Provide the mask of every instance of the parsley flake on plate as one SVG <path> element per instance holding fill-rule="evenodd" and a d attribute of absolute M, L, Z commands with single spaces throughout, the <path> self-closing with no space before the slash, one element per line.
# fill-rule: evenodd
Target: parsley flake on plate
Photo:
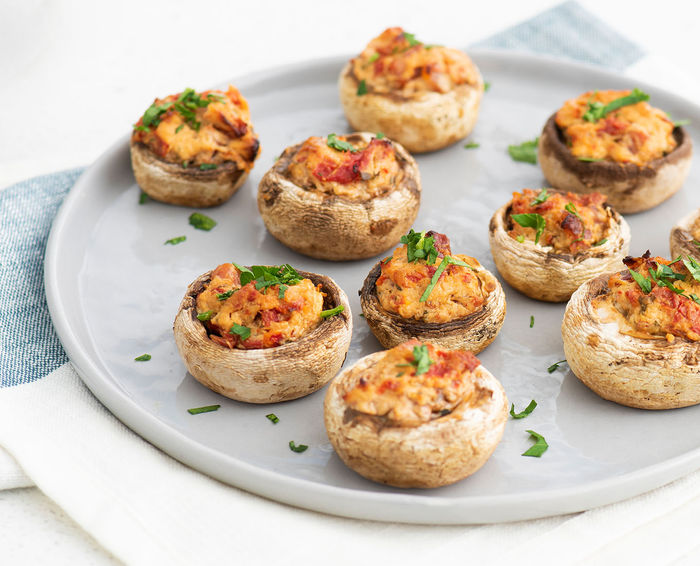
<path fill-rule="evenodd" d="M 212 405 L 194 408 L 187 409 L 187 412 L 193 415 L 217 411 L 222 405 L 216 404 L 217 405 Z"/>
<path fill-rule="evenodd" d="M 511 405 L 510 414 L 513 419 L 521 419 L 526 417 L 534 411 L 537 406 L 537 402 L 535 400 L 531 400 L 527 407 L 522 411 L 518 413 L 515 413 L 514 403 Z"/>
<path fill-rule="evenodd" d="M 532 164 L 537 164 L 537 152 L 539 137 L 532 140 L 523 142 L 518 145 L 508 145 L 508 153 L 514 161 L 524 162 Z"/>
<path fill-rule="evenodd" d="M 536 442 L 527 450 L 521 456 L 540 457 L 548 450 L 548 445 L 544 437 L 536 432 L 531 430 L 527 430 L 531 437 L 535 439 Z"/>
<path fill-rule="evenodd" d="M 198 212 L 193 212 L 189 217 L 189 224 L 195 228 L 200 230 L 209 231 L 214 228 L 217 224 L 217 222 L 211 218 L 203 214 Z"/>

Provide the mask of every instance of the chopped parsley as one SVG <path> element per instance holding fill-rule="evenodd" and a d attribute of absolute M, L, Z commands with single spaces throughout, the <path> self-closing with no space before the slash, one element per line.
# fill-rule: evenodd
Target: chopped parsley
<path fill-rule="evenodd" d="M 367 89 L 366 81 L 364 79 L 360 81 L 359 81 L 357 90 L 356 92 L 357 96 L 361 96 L 367 94 L 368 90 Z"/>
<path fill-rule="evenodd" d="M 537 196 L 530 202 L 530 206 L 533 207 L 539 205 L 543 203 L 551 196 L 546 188 L 542 188 L 544 189 L 541 189 Z"/>
<path fill-rule="evenodd" d="M 289 443 L 289 447 L 292 451 L 297 453 L 301 453 L 307 450 L 309 446 L 302 444 L 296 445 L 294 441 L 290 441 Z"/>
<path fill-rule="evenodd" d="M 339 305 L 334 308 L 327 310 L 325 310 L 320 313 L 320 317 L 323 318 L 328 318 L 338 314 L 344 311 L 344 307 L 343 305 Z"/>
<path fill-rule="evenodd" d="M 175 129 L 175 134 L 179 133 L 184 127 L 185 123 L 181 124 Z"/>
<path fill-rule="evenodd" d="M 634 270 L 630 268 L 630 273 L 641 289 L 644 294 L 650 294 L 652 287 L 652 283 L 650 279 L 645 277 L 639 273 Z"/>
<path fill-rule="evenodd" d="M 560 364 L 567 363 L 567 360 L 563 360 L 556 362 L 547 368 L 547 372 L 551 374 L 552 373 L 558 369 Z"/>
<path fill-rule="evenodd" d="M 294 268 L 287 264 L 279 266 L 265 266 L 255 265 L 250 268 L 235 263 L 233 264 L 240 272 L 240 281 L 241 287 L 251 282 L 255 282 L 255 289 L 259 291 L 275 285 L 280 285 L 279 298 L 284 298 L 284 292 L 288 286 L 297 284 L 302 281 L 302 278 Z"/>
<path fill-rule="evenodd" d="M 673 121 L 673 125 L 674 127 L 678 127 L 682 126 L 689 125 L 691 124 L 691 120 L 687 119 L 685 119 L 681 120 Z"/>
<path fill-rule="evenodd" d="M 412 228 L 409 233 L 401 237 L 400 243 L 405 244 L 407 248 L 407 258 L 408 262 L 414 262 L 423 258 L 429 265 L 433 265 L 437 258 L 438 252 L 434 245 L 434 240 L 433 236 L 425 237 L 427 231 L 415 232 Z"/>
<path fill-rule="evenodd" d="M 380 132 L 377 132 L 375 135 L 375 139 L 380 140 L 385 138 L 386 137 L 384 133 Z"/>
<path fill-rule="evenodd" d="M 421 41 L 415 39 L 415 34 L 410 33 L 406 32 L 402 32 L 404 37 L 408 42 L 411 47 L 417 46 L 418 45 L 422 45 Z"/>
<path fill-rule="evenodd" d="M 425 302 L 428 298 L 433 289 L 437 283 L 442 273 L 448 265 L 457 265 L 474 270 L 474 268 L 462 261 L 449 256 L 445 256 L 433 275 L 429 284 L 426 288 L 422 296 L 420 297 L 419 302 Z"/>
<path fill-rule="evenodd" d="M 335 133 L 333 133 L 328 135 L 326 144 L 333 149 L 344 152 L 349 151 L 354 153 L 360 150 L 354 148 L 350 143 L 338 139 Z"/>
<path fill-rule="evenodd" d="M 191 88 L 186 88 L 178 97 L 175 101 L 168 101 L 161 104 L 153 104 L 146 110 L 141 119 L 142 125 L 134 125 L 134 130 L 146 131 L 159 125 L 164 114 L 172 108 L 183 118 L 185 123 L 176 128 L 175 133 L 179 132 L 185 124 L 186 124 L 197 132 L 202 124 L 196 120 L 196 109 L 208 106 L 213 100 L 224 100 L 221 96 L 210 93 L 204 98 L 199 95 Z"/>
<path fill-rule="evenodd" d="M 236 323 L 234 323 L 229 332 L 230 334 L 234 335 L 238 335 L 242 341 L 246 340 L 250 337 L 251 333 L 251 329 L 245 326 L 240 325 Z"/>
<path fill-rule="evenodd" d="M 565 210 L 580 219 L 582 219 L 581 218 L 577 210 L 575 205 L 570 202 L 565 206 Z"/>
<path fill-rule="evenodd" d="M 223 301 L 231 297 L 235 291 L 235 289 L 231 289 L 222 293 L 218 293 L 216 296 L 219 301 Z"/>
<path fill-rule="evenodd" d="M 213 315 L 213 310 L 209 310 L 201 313 L 198 313 L 197 316 L 198 320 L 199 320 L 203 322 L 207 321 L 211 319 Z"/>
<path fill-rule="evenodd" d="M 279 422 L 279 418 L 273 413 L 271 413 L 266 415 L 266 418 L 272 422 L 273 424 L 277 424 Z"/>
<path fill-rule="evenodd" d="M 169 239 L 164 242 L 164 245 L 175 245 L 180 243 L 186 241 L 186 236 L 182 235 L 184 236 L 180 236 Z"/>
<path fill-rule="evenodd" d="M 594 247 L 600 246 L 606 243 L 609 240 L 606 238 L 604 238 L 599 241 L 591 245 Z"/>
<path fill-rule="evenodd" d="M 686 258 L 682 260 L 684 264 L 692 276 L 696 281 L 700 281 L 700 264 L 696 260 L 689 256 L 686 256 Z"/>
<path fill-rule="evenodd" d="M 378 60 L 380 56 L 379 53 L 374 52 L 368 59 L 368 63 L 373 63 Z"/>
<path fill-rule="evenodd" d="M 139 205 L 142 205 L 148 202 L 149 197 L 148 196 L 142 189 L 139 196 Z"/>
<path fill-rule="evenodd" d="M 141 119 L 143 125 L 133 126 L 137 129 L 143 131 L 148 131 L 151 127 L 155 128 L 160 124 L 161 118 L 172 106 L 174 102 L 170 101 L 159 105 L 153 104 L 146 110 Z"/>
<path fill-rule="evenodd" d="M 134 361 L 137 361 L 142 362 L 149 361 L 153 358 L 152 357 L 150 354 L 146 353 L 134 358 Z"/>
<path fill-rule="evenodd" d="M 589 122 L 595 122 L 601 119 L 611 112 L 615 111 L 622 107 L 635 104 L 640 102 L 649 100 L 649 95 L 636 88 L 630 94 L 614 100 L 604 105 L 599 102 L 589 102 L 586 111 L 583 115 L 583 119 Z"/>
<path fill-rule="evenodd" d="M 534 322 L 535 320 L 534 315 L 531 315 L 530 318 L 530 322 L 529 327 L 532 328 L 534 327 Z"/>
<path fill-rule="evenodd" d="M 578 157 L 578 160 L 584 162 L 599 162 L 605 160 L 601 158 L 582 157 Z"/>
<path fill-rule="evenodd" d="M 548 449 L 548 445 L 544 437 L 536 432 L 531 430 L 526 430 L 536 442 L 527 450 L 521 456 L 541 457 L 544 452 Z"/>
<path fill-rule="evenodd" d="M 410 364 L 415 367 L 415 375 L 421 375 L 427 372 L 434 361 L 430 358 L 428 348 L 426 345 L 422 345 L 413 347 L 413 360 Z"/>
<path fill-rule="evenodd" d="M 479 148 L 480 146 L 480 144 L 476 142 L 468 142 L 462 146 L 466 149 L 470 149 Z"/>
<path fill-rule="evenodd" d="M 187 409 L 187 412 L 193 415 L 217 411 L 221 407 L 220 403 L 215 405 L 212 405 L 194 408 Z"/>
<path fill-rule="evenodd" d="M 515 414 L 514 404 L 511 405 L 510 414 L 513 419 L 521 419 L 526 417 L 533 412 L 537 405 L 537 401 L 533 400 L 532 399 L 528 406 L 521 412 Z"/>
<path fill-rule="evenodd" d="M 516 240 L 520 243 L 524 243 L 525 238 L 524 237 L 523 235 L 518 235 L 516 238 Z"/>
<path fill-rule="evenodd" d="M 484 83 L 484 92 L 488 92 L 489 91 L 491 87 L 491 83 L 487 81 L 485 82 Z"/>
<path fill-rule="evenodd" d="M 511 218 L 521 226 L 535 229 L 536 231 L 534 243 L 537 244 L 546 226 L 546 221 L 542 215 L 535 213 L 524 213 L 522 214 L 517 214 L 511 215 Z"/>
<path fill-rule="evenodd" d="M 218 168 L 218 164 L 207 163 L 203 163 L 199 165 L 199 169 L 202 171 L 210 170 L 214 170 Z"/>
<path fill-rule="evenodd" d="M 195 228 L 200 230 L 209 231 L 214 228 L 217 224 L 217 222 L 211 218 L 205 215 L 198 212 L 193 212 L 189 217 L 189 224 Z"/>
<path fill-rule="evenodd" d="M 539 137 L 532 140 L 523 142 L 518 145 L 508 145 L 508 153 L 514 161 L 527 162 L 525 163 L 537 164 L 537 152 Z"/>

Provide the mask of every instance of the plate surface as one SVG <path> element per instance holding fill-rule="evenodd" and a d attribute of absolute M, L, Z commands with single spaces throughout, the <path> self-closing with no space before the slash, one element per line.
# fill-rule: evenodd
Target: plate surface
<path fill-rule="evenodd" d="M 188 223 L 189 209 L 150 202 L 140 206 L 128 154 L 128 135 L 116 143 L 76 183 L 55 220 L 46 255 L 46 288 L 50 310 L 57 332 L 76 370 L 95 395 L 130 428 L 177 459 L 220 480 L 279 501 L 339 515 L 401 522 L 472 523 L 517 520 L 582 510 L 632 496 L 672 480 L 700 466 L 700 407 L 654 412 L 631 409 L 602 400 L 583 386 L 565 366 L 550 375 L 545 368 L 564 357 L 560 329 L 564 306 L 531 301 L 504 283 L 509 311 L 497 340 L 479 356 L 485 366 L 502 381 L 510 401 L 520 410 L 534 398 L 539 406 L 526 420 L 508 420 L 503 440 L 488 463 L 473 476 L 452 486 L 431 490 L 401 490 L 368 482 L 345 467 L 332 450 L 321 421 L 324 389 L 304 399 L 274 405 L 252 406 L 223 398 L 200 385 L 183 368 L 172 337 L 172 322 L 187 285 L 200 274 L 227 260 L 247 264 L 289 263 L 301 269 L 331 275 L 350 297 L 355 329 L 346 367 L 362 356 L 381 349 L 361 316 L 357 292 L 375 260 L 340 263 L 316 261 L 291 252 L 267 234 L 255 204 L 257 183 L 283 148 L 309 136 L 349 131 L 337 97 L 336 78 L 345 60 L 335 59 L 265 72 L 235 81 L 248 100 L 263 149 L 249 180 L 227 204 L 204 211 L 219 223 L 211 232 L 196 231 Z M 423 179 L 423 200 L 415 228 L 440 230 L 451 238 L 453 251 L 475 256 L 495 274 L 486 232 L 491 214 L 521 188 L 544 185 L 539 167 L 511 161 L 506 146 L 535 138 L 549 115 L 565 100 L 591 89 L 642 87 L 651 94 L 651 102 L 674 116 L 700 124 L 700 109 L 675 96 L 596 69 L 565 62 L 508 53 L 474 52 L 473 56 L 492 88 L 485 95 L 478 124 L 469 139 L 481 144 L 477 149 L 463 149 L 463 143 L 417 158 Z M 700 196 L 693 191 L 700 181 L 697 166 L 679 194 L 651 211 L 627 217 L 632 229 L 631 253 L 668 256 L 668 233 L 674 221 L 700 205 Z M 550 449 L 539 459 L 520 456 L 531 444 L 526 428 L 546 436 Z M 185 409 L 217 403 L 223 406 L 216 412 L 192 416 Z M 302 455 L 289 451 L 288 441 L 310 445 Z M 164 245 L 164 240 L 186 234 L 187 241 L 175 246 Z M 149 363 L 134 362 L 134 357 L 147 352 L 153 356 Z M 275 426 L 264 415 L 274 411 L 281 421 Z M 692 124 L 689 132 L 698 141 L 700 133 Z"/>

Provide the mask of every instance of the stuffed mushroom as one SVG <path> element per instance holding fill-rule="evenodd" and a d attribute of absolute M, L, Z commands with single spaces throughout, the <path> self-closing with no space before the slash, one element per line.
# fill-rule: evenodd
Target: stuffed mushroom
<path fill-rule="evenodd" d="M 459 348 L 478 353 L 488 346 L 496 337 L 502 326 L 506 310 L 505 296 L 498 280 L 473 257 L 452 254 L 448 236 L 432 231 L 416 232 L 412 230 L 400 240 L 403 245 L 393 251 L 392 255 L 376 264 L 366 278 L 360 293 L 360 300 L 364 316 L 373 333 L 385 348 L 393 347 L 411 338 L 417 338 L 445 348 Z"/>
<path fill-rule="evenodd" d="M 413 153 L 437 150 L 467 136 L 472 130 L 476 122 L 484 85 L 480 72 L 468 56 L 461 51 L 436 45 L 426 45 L 399 27 L 388 29 L 371 41 L 360 55 L 350 61 L 341 72 L 339 82 L 340 98 L 348 121 L 355 130 L 380 131 L 403 145 Z"/>
<path fill-rule="evenodd" d="M 679 256 L 689 256 L 700 261 L 700 208 L 690 213 L 677 222 L 677 223 L 672 229 L 670 235 L 670 245 L 671 257 L 675 258 Z"/>
<path fill-rule="evenodd" d="M 220 204 L 228 200 L 245 181 L 259 153 L 259 142 L 253 129 L 247 102 L 235 87 L 230 86 L 226 92 L 213 90 L 197 93 L 192 89 L 160 99 L 156 99 L 134 126 L 130 146 L 132 166 L 137 183 L 145 193 L 156 200 L 177 205 L 193 207 L 208 207 Z"/>
<path fill-rule="evenodd" d="M 565 302 L 582 283 L 599 274 L 614 268 L 628 252 L 630 232 L 627 222 L 605 202 L 605 196 L 598 193 L 584 194 L 565 193 L 548 189 L 534 190 L 525 188 L 521 193 L 515 192 L 511 201 L 496 211 L 489 224 L 489 238 L 493 257 L 499 272 L 510 285 L 531 298 L 551 302 Z"/>
<path fill-rule="evenodd" d="M 416 162 L 401 145 L 391 141 L 381 134 L 356 133 L 343 136 L 312 137 L 301 143 L 287 148 L 259 183 L 258 207 L 268 231 L 278 240 L 295 251 L 314 258 L 337 261 L 359 259 L 375 256 L 393 246 L 410 226 L 418 213 L 421 192 L 420 175 Z"/>
<path fill-rule="evenodd" d="M 634 213 L 652 208 L 668 198 L 681 188 L 689 172 L 692 153 L 692 142 L 684 128 L 675 125 L 664 112 L 647 104 L 649 96 L 635 88 L 633 91 L 600 91 L 588 92 L 565 103 L 563 107 L 546 122 L 539 142 L 538 159 L 546 179 L 553 187 L 582 193 L 599 192 L 607 195 L 609 203 L 622 213 Z"/>
<path fill-rule="evenodd" d="M 188 288 L 174 323 L 175 341 L 186 368 L 202 384 L 229 398 L 252 403 L 266 403 L 290 400 L 312 393 L 326 384 L 340 369 L 348 351 L 352 330 L 352 323 L 346 294 L 331 279 L 325 276 L 296 270 L 289 265 L 248 267 L 226 263 L 196 279 Z"/>
<path fill-rule="evenodd" d="M 507 399 L 500 382 L 482 366 L 477 358 L 468 352 L 444 350 L 431 344 L 409 341 L 390 350 L 369 355 L 341 373 L 330 385 L 324 402 L 324 420 L 328 436 L 335 450 L 347 466 L 370 480 L 399 487 L 431 488 L 451 484 L 473 474 L 487 461 L 502 437 L 507 417 Z"/>
<path fill-rule="evenodd" d="M 624 259 L 626 270 L 601 275 L 582 285 L 573 295 L 567 306 L 562 326 L 564 350 L 570 368 L 583 383 L 603 398 L 626 406 L 649 409 L 670 409 L 700 403 L 700 264 L 688 256 L 673 262 L 659 257 L 651 257 L 648 252 L 641 257 Z"/>

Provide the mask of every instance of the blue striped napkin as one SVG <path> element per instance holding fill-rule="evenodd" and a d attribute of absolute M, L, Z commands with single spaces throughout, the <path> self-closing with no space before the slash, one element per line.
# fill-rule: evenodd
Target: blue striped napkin
<path fill-rule="evenodd" d="M 0 388 L 25 384 L 42 378 L 66 362 L 67 358 L 53 329 L 46 304 L 43 277 L 43 259 L 51 223 L 62 201 L 83 170 L 74 169 L 23 181 L 0 192 Z M 525 22 L 479 43 L 473 47 L 514 49 L 567 58 L 621 70 L 640 59 L 644 54 L 640 48 L 622 37 L 575 2 L 569 0 Z"/>

